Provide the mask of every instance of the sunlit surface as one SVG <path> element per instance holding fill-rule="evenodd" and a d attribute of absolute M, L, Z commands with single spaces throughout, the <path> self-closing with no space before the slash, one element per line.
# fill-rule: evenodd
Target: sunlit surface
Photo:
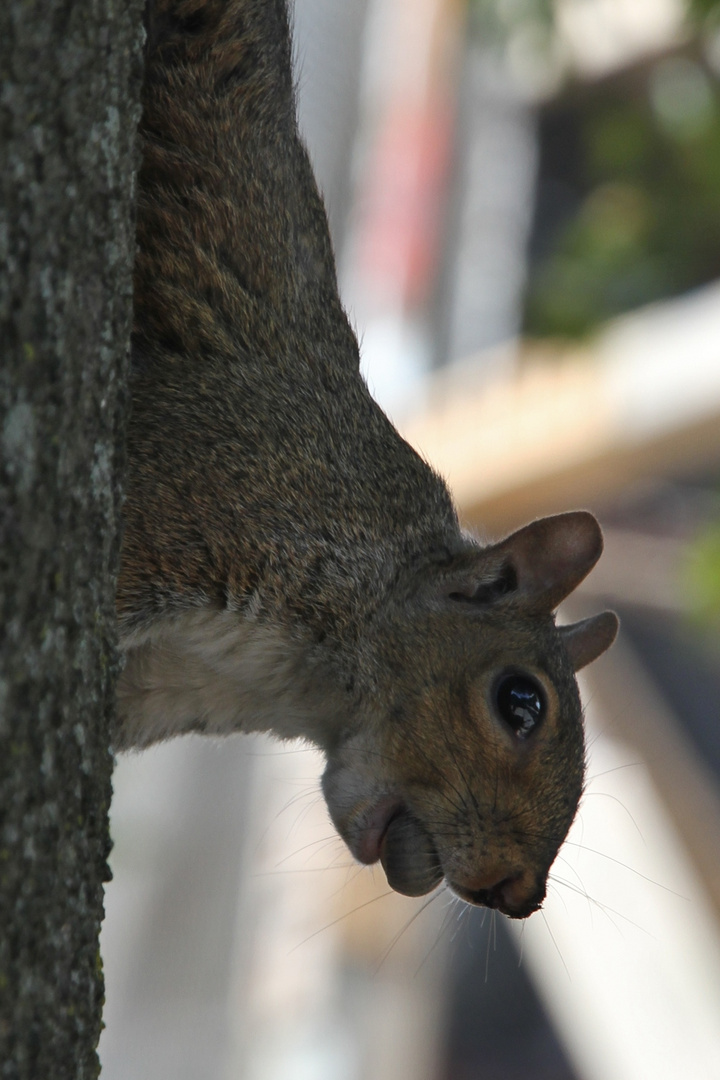
<path fill-rule="evenodd" d="M 574 468 L 604 463 L 604 473 L 579 472 L 580 481 L 560 496 L 567 509 L 568 499 L 585 504 L 626 487 L 635 454 L 685 431 L 686 455 L 701 454 L 705 444 L 711 455 L 720 444 L 720 285 L 712 284 L 689 295 L 618 318 L 588 343 L 563 348 L 549 344 L 529 350 L 518 376 L 488 381 L 472 359 L 441 372 L 426 384 L 424 404 L 401 424 L 404 436 L 443 473 L 465 514 L 478 508 L 478 525 L 488 524 L 482 503 Z M 529 502 L 522 512 L 524 517 L 542 512 L 543 507 Z M 709 422 L 715 431 L 693 436 L 693 430 Z M 672 446 L 672 454 L 679 456 L 682 447 Z"/>

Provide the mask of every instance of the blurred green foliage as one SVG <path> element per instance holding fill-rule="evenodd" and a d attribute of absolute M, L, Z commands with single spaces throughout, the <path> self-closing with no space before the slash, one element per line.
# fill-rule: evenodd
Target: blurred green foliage
<path fill-rule="evenodd" d="M 720 7 L 720 0 L 689 0 L 688 7 L 689 17 L 696 23 L 702 23 L 707 17 L 713 15 Z"/>
<path fill-rule="evenodd" d="M 688 42 L 674 53 L 639 63 L 633 71 L 621 72 L 593 83 L 570 82 L 555 100 L 546 104 L 540 118 L 563 110 L 572 123 L 579 148 L 573 212 L 566 216 L 530 267 L 524 329 L 531 336 L 583 337 L 610 317 L 658 299 L 676 295 L 720 276 L 720 0 L 687 0 Z M 555 0 L 468 0 L 471 27 L 487 45 L 508 42 L 514 33 L 531 28 L 549 41 L 554 31 Z"/>
<path fill-rule="evenodd" d="M 503 38 L 514 29 L 534 24 L 550 28 L 554 25 L 555 0 L 467 0 L 469 18 L 468 22 L 471 31 L 489 34 L 496 38 Z"/>
<path fill-rule="evenodd" d="M 690 548 L 686 582 L 692 610 L 698 619 L 704 626 L 713 625 L 720 631 L 720 522 L 715 522 L 705 527 Z"/>
<path fill-rule="evenodd" d="M 527 299 L 526 328 L 530 334 L 575 337 L 586 334 L 609 317 L 663 297 L 674 295 L 720 276 L 720 92 L 716 78 L 697 57 L 674 54 L 647 65 L 633 78 L 607 79 L 592 92 L 585 91 L 576 112 L 581 147 L 584 194 L 577 213 L 565 224 L 548 254 L 532 270 Z"/>

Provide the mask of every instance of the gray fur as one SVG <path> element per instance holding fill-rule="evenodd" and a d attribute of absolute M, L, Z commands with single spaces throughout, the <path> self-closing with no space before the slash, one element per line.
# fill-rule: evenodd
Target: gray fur
<path fill-rule="evenodd" d="M 583 732 L 571 658 L 554 626 L 552 610 L 594 564 L 603 546 L 596 521 L 584 512 L 538 522 L 496 546 L 482 547 L 462 534 L 446 485 L 399 435 L 372 399 L 360 375 L 357 341 L 339 301 L 325 214 L 296 125 L 286 10 L 280 0 L 160 0 L 151 8 L 142 136 L 132 391 L 125 534 L 117 604 L 128 663 L 121 684 L 118 747 L 139 746 L 186 731 L 270 730 L 283 737 L 302 735 L 323 748 L 329 761 L 323 785 L 333 821 L 359 859 L 382 859 L 395 888 L 415 894 L 431 888 L 442 873 L 464 898 L 523 916 L 541 903 L 548 869 L 573 817 L 583 784 Z M 497 712 L 493 688 L 508 669 L 525 673 L 540 688 L 548 712 L 537 732 L 524 744 Z M 567 639 L 577 657 L 593 657 L 609 645 L 616 623 L 610 616 Z"/>

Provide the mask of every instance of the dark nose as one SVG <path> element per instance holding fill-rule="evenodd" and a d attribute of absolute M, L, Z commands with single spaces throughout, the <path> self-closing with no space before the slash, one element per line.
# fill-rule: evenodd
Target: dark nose
<path fill-rule="evenodd" d="M 451 883 L 456 892 L 469 903 L 499 910 L 512 918 L 525 918 L 541 907 L 546 891 L 546 881 L 544 877 L 539 883 L 533 874 L 519 873 L 505 876 L 499 875 L 483 875 L 482 880 L 478 879 L 468 884 L 472 887 L 458 885 Z"/>

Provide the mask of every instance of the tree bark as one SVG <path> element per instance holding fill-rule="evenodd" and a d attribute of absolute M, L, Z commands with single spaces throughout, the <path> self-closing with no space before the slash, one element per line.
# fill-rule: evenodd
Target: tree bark
<path fill-rule="evenodd" d="M 97 1076 L 103 985 L 98 946 L 109 845 L 108 823 L 112 762 L 108 748 L 117 668 L 114 599 L 118 547 L 126 367 L 131 319 L 131 272 L 134 249 L 133 211 L 134 141 L 139 112 L 142 48 L 142 0 L 2 0 L 0 7 L 0 157 L 0 795 L 0 1076 L 5 1080 L 78 1080 Z"/>

